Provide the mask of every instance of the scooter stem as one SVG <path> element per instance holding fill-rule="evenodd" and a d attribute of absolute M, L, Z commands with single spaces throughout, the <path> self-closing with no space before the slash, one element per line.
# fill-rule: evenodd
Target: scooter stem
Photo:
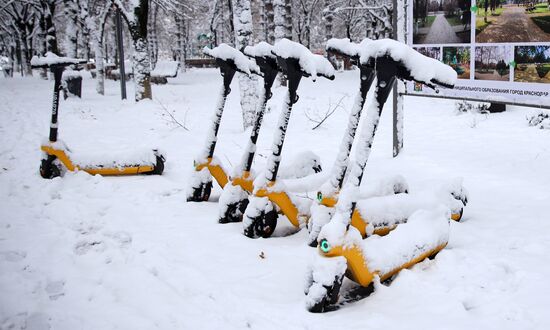
<path fill-rule="evenodd" d="M 256 145 L 266 108 L 267 101 L 272 97 L 271 89 L 278 72 L 277 69 L 276 62 L 271 59 L 267 59 L 257 56 L 256 61 L 262 72 L 264 81 L 263 93 L 261 96 L 261 100 L 260 107 L 257 113 L 248 144 L 245 150 L 248 152 L 245 155 L 246 159 L 244 163 L 244 172 L 250 172 L 255 155 Z"/>
<path fill-rule="evenodd" d="M 52 143 L 57 141 L 58 133 L 58 115 L 59 101 L 59 97 L 61 86 L 62 75 L 64 70 L 64 66 L 52 66 L 51 69 L 54 75 L 54 87 L 53 96 L 52 113 L 50 127 L 49 141 Z"/>
<path fill-rule="evenodd" d="M 342 188 L 349 161 L 349 156 L 360 119 L 362 110 L 369 90 L 375 77 L 375 73 L 373 68 L 359 64 L 360 72 L 360 92 L 358 93 L 351 112 L 346 133 L 341 143 L 340 149 L 341 151 L 339 155 L 330 179 L 330 183 L 335 190 L 338 190 Z"/>
<path fill-rule="evenodd" d="M 211 129 L 212 133 L 209 140 L 206 145 L 206 153 L 205 158 L 208 159 L 212 158 L 214 153 L 217 140 L 217 136 L 221 120 L 227 97 L 231 91 L 230 86 L 232 80 L 236 72 L 236 70 L 231 67 L 225 62 L 217 60 L 223 80 L 223 86 L 219 95 L 217 107 Z"/>
<path fill-rule="evenodd" d="M 297 93 L 296 93 L 303 74 L 298 59 L 294 58 L 287 58 L 277 57 L 277 63 L 282 69 L 288 80 L 288 89 L 283 107 L 278 124 L 278 131 L 275 132 L 273 149 L 272 153 L 267 162 L 267 166 L 266 179 L 270 182 L 275 182 L 280 165 L 281 155 L 289 120 L 293 104 L 297 102 L 298 98 Z"/>
<path fill-rule="evenodd" d="M 356 177 L 350 181 L 354 186 L 359 187 L 361 183 L 366 165 L 370 154 L 374 138 L 384 105 L 392 89 L 396 79 L 398 69 L 396 63 L 390 57 L 385 56 L 376 59 L 375 71 L 376 69 L 377 82 L 375 90 L 375 103 L 368 108 L 377 108 L 367 112 L 367 115 L 374 116 L 369 125 L 365 125 L 359 142 L 364 142 L 358 146 L 363 151 L 358 153 L 357 158 L 350 174 L 350 178 Z M 347 225 L 351 224 L 351 218 L 356 206 L 356 201 L 353 201 L 350 207 L 347 211 Z M 368 123 L 368 119 L 365 123 Z"/>

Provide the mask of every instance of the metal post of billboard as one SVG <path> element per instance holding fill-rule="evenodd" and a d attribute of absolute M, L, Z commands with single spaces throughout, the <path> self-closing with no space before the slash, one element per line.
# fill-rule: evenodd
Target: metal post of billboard
<path fill-rule="evenodd" d="M 122 23 L 120 9 L 116 9 L 116 26 L 117 44 L 119 56 L 118 55 L 119 63 L 120 80 L 121 92 L 121 99 L 123 100 L 127 98 L 126 91 L 126 82 L 124 56 L 123 42 Z"/>
<path fill-rule="evenodd" d="M 393 157 L 397 157 L 403 147 L 403 95 L 404 89 L 403 82 L 397 80 L 393 90 Z M 393 0 L 392 21 L 393 36 L 396 41 L 405 42 L 405 34 L 406 14 L 405 6 L 403 1 Z M 398 23 L 401 10 L 403 14 L 402 20 Z"/>

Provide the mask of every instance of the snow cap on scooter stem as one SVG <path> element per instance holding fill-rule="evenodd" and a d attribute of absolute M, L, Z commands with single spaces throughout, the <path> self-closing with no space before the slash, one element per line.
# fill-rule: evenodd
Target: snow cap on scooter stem
<path fill-rule="evenodd" d="M 212 49 L 205 47 L 203 49 L 204 54 L 220 60 L 233 62 L 235 65 L 235 69 L 238 71 L 249 75 L 252 74 L 262 75 L 262 74 L 259 68 L 254 62 L 249 59 L 242 53 L 236 49 L 224 43 Z"/>
<path fill-rule="evenodd" d="M 81 64 L 86 63 L 86 60 L 66 57 L 61 57 L 51 52 L 47 52 L 44 56 L 38 57 L 40 56 L 33 56 L 31 60 L 31 66 L 34 68 L 40 68 L 54 66 L 65 66 L 77 64 Z"/>
<path fill-rule="evenodd" d="M 253 57 L 262 57 L 267 58 L 276 59 L 276 57 L 273 53 L 273 51 L 274 47 L 268 43 L 263 41 L 253 46 L 247 46 L 245 47 L 243 52 L 246 56 Z"/>
<path fill-rule="evenodd" d="M 408 80 L 413 80 L 435 89 L 436 85 L 449 88 L 453 88 L 457 78 L 457 73 L 449 66 L 435 59 L 425 56 L 403 43 L 389 39 L 373 40 L 365 45 L 361 46 L 360 60 L 362 64 L 366 64 L 374 59 L 386 56 L 401 64 L 405 72 L 399 71 L 403 75 L 397 78 Z"/>
<path fill-rule="evenodd" d="M 336 38 L 332 38 L 327 41 L 326 46 L 326 52 L 333 52 L 347 57 L 356 58 L 360 57 L 361 48 L 367 46 L 372 40 L 368 38 L 363 39 L 360 43 L 351 42 L 349 38 L 341 38 L 343 39 Z"/>
<path fill-rule="evenodd" d="M 275 43 L 273 53 L 277 56 L 285 59 L 294 58 L 298 60 L 303 76 L 311 76 L 312 80 L 315 80 L 319 76 L 332 80 L 334 79 L 334 69 L 330 62 L 326 58 L 321 55 L 314 54 L 306 47 L 296 42 L 291 41 L 285 38 L 283 38 Z"/>

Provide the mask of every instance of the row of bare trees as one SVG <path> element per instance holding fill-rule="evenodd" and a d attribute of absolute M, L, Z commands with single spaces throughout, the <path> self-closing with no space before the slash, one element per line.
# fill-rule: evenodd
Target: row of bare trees
<path fill-rule="evenodd" d="M 326 39 L 333 37 L 347 37 L 353 40 L 359 40 L 365 37 L 376 38 L 389 37 L 391 32 L 391 0 L 0 0 L 0 56 L 9 59 L 14 71 L 24 75 L 32 75 L 30 60 L 32 56 L 48 52 L 71 57 L 86 58 L 95 62 L 98 93 L 104 94 L 104 72 L 105 62 L 113 62 L 118 56 L 114 39 L 114 14 L 119 10 L 125 23 L 126 47 L 131 49 L 134 77 L 136 86 L 135 99 L 139 100 L 152 97 L 150 73 L 159 58 L 170 58 L 181 62 L 184 69 L 186 58 L 201 55 L 200 49 L 206 45 L 213 46 L 223 42 L 231 44 L 241 49 L 250 44 L 264 40 L 272 43 L 282 38 L 294 39 L 311 48 L 322 48 Z M 244 107 L 250 107 L 251 114 L 254 109 L 255 81 L 239 77 Z M 247 126 L 253 116 L 243 114 L 243 120 Z"/>

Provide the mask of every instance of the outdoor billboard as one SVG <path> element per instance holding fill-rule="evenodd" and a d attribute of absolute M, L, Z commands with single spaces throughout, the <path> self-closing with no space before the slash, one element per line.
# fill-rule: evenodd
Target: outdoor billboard
<path fill-rule="evenodd" d="M 475 2 L 468 0 L 407 0 L 407 43 L 426 56 L 436 58 L 453 67 L 459 78 L 454 89 L 442 89 L 436 92 L 422 85 L 411 83 L 407 83 L 407 94 L 453 97 L 550 107 L 550 3 L 546 0 L 525 1 L 513 0 L 482 0 Z"/>

